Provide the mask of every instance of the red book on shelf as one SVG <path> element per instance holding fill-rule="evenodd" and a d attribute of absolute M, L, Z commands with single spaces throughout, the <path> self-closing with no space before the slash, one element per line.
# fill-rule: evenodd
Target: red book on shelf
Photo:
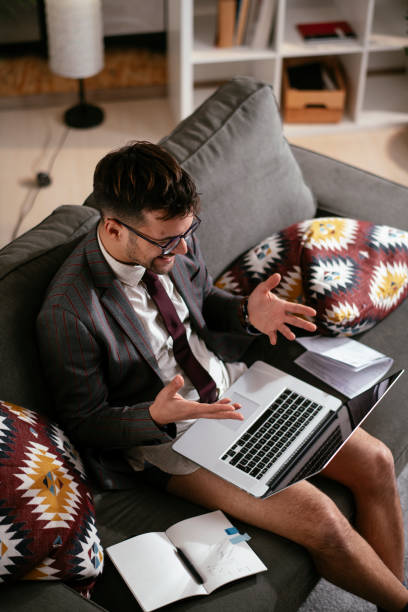
<path fill-rule="evenodd" d="M 331 22 L 308 23 L 298 24 L 296 26 L 304 41 L 307 42 L 327 42 L 355 41 L 356 37 L 356 34 L 347 21 L 335 21 Z"/>

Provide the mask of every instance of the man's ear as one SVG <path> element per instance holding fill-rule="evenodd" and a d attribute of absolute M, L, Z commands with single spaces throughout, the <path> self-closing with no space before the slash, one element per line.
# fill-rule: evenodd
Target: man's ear
<path fill-rule="evenodd" d="M 111 218 L 102 218 L 101 223 L 104 231 L 108 237 L 114 240 L 120 240 L 123 234 L 123 230 L 124 230 L 123 226 L 113 219 Z"/>

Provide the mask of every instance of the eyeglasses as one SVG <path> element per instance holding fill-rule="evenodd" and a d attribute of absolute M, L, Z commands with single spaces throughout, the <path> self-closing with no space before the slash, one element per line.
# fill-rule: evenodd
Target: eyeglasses
<path fill-rule="evenodd" d="M 189 229 L 183 234 L 172 237 L 163 244 L 153 240 L 152 239 L 137 231 L 133 228 L 122 221 L 115 218 L 111 219 L 125 227 L 130 231 L 151 244 L 161 249 L 162 253 L 161 252 L 162 256 L 168 255 L 170 253 L 176 248 L 183 239 L 185 240 L 191 236 L 197 229 L 201 223 L 201 219 L 197 216 L 193 217 L 195 219 Z"/>

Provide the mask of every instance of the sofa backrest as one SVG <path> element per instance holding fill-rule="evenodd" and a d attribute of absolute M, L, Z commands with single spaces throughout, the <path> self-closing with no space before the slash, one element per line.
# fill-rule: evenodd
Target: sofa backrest
<path fill-rule="evenodd" d="M 312 193 L 305 183 L 299 166 L 283 133 L 280 115 L 271 85 L 246 77 L 237 77 L 222 86 L 167 137 L 159 143 L 170 151 L 194 179 L 201 194 L 201 216 L 203 221 L 199 230 L 200 241 L 207 265 L 212 275 L 217 275 L 239 255 L 272 233 L 300 221 L 314 216 L 316 208 Z"/>
<path fill-rule="evenodd" d="M 283 134 L 279 112 L 271 87 L 254 79 L 239 77 L 224 85 L 194 113 L 177 127 L 161 144 L 172 153 L 193 177 L 201 193 L 203 222 L 199 230 L 202 247 L 210 272 L 216 276 L 240 254 L 270 233 L 314 215 L 315 206 L 311 192 L 305 184 L 299 167 Z M 12 402 L 47 413 L 52 405 L 43 381 L 35 337 L 35 321 L 49 283 L 63 261 L 95 223 L 99 216 L 91 195 L 86 202 L 87 206 L 62 206 L 40 224 L 0 251 L 0 369 L 0 399 Z"/>
<path fill-rule="evenodd" d="M 0 251 L 0 395 L 0 399 L 48 414 L 52 405 L 44 384 L 35 337 L 35 322 L 47 288 L 54 274 L 68 255 L 96 222 L 100 215 L 92 208 L 71 205 L 58 208 L 40 224 L 12 242 Z"/>

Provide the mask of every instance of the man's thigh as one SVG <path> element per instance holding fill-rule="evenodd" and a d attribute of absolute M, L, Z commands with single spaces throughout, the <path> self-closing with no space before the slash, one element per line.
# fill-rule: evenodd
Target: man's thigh
<path fill-rule="evenodd" d="M 309 548 L 313 546 L 320 538 L 319 529 L 336 523 L 349 526 L 346 520 L 329 497 L 313 485 L 306 481 L 300 482 L 266 499 L 258 499 L 203 468 L 191 474 L 180 476 L 172 476 L 166 490 L 171 493 L 210 509 L 221 509 L 233 517 L 287 538 Z"/>
<path fill-rule="evenodd" d="M 379 440 L 361 428 L 358 428 L 328 465 L 322 472 L 322 475 L 340 482 L 354 490 L 365 483 L 368 484 L 371 479 L 378 480 L 377 466 L 379 457 L 387 458 L 390 465 L 392 464 L 392 457 L 387 447 Z M 390 478 L 390 473 L 384 471 L 384 477 Z"/>

